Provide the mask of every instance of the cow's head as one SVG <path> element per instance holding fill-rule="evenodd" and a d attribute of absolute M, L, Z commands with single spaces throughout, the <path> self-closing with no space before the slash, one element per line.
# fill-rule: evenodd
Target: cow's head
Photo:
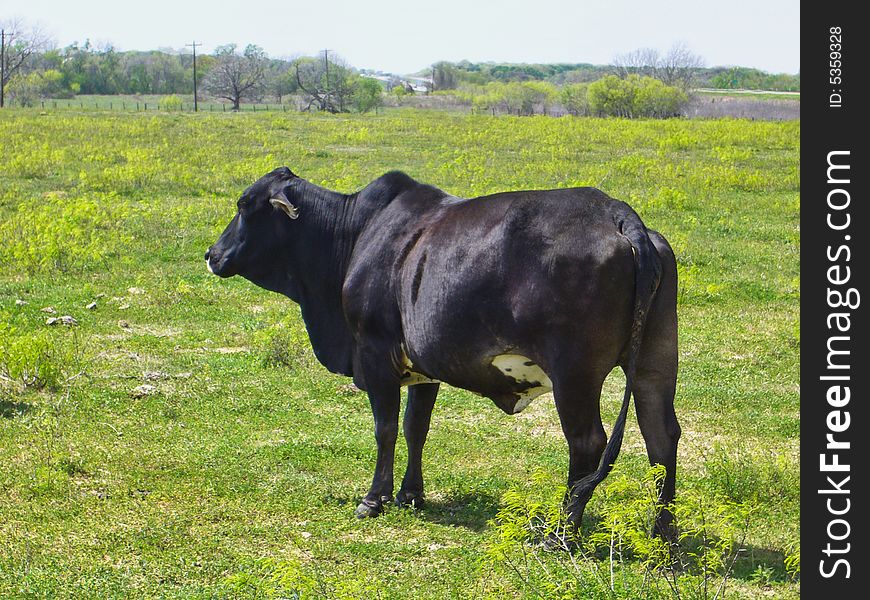
<path fill-rule="evenodd" d="M 241 276 L 264 288 L 282 292 L 282 270 L 276 262 L 286 255 L 292 234 L 289 230 L 299 215 L 298 209 L 288 197 L 292 195 L 292 184 L 296 177 L 287 167 L 281 167 L 262 177 L 243 192 L 237 203 L 238 211 L 219 238 L 205 253 L 206 265 L 209 271 L 221 277 Z"/>

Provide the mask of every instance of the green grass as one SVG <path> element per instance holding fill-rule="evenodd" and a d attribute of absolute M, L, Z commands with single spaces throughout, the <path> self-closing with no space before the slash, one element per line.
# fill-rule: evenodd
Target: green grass
<path fill-rule="evenodd" d="M 799 122 L 661 121 L 463 116 L 408 110 L 383 115 L 191 114 L 0 110 L 0 565 L 0 597 L 266 597 L 303 589 L 315 597 L 498 597 L 528 594 L 505 569 L 486 560 L 505 492 L 545 480 L 555 491 L 567 468 L 567 453 L 551 400 L 541 397 L 517 418 L 504 415 L 491 402 L 449 387 L 440 394 L 424 459 L 428 507 L 416 512 L 393 509 L 376 520 L 356 521 L 352 511 L 369 484 L 376 455 L 368 400 L 315 362 L 295 304 L 239 279 L 219 280 L 204 269 L 203 254 L 232 216 L 236 197 L 255 179 L 282 163 L 309 180 L 344 192 L 356 189 L 387 170 L 396 168 L 462 197 L 514 189 L 595 185 L 635 206 L 648 226 L 665 233 L 677 252 L 680 271 L 680 369 L 677 409 L 683 427 L 677 492 L 758 505 L 729 595 L 797 597 L 800 591 L 783 567 L 799 540 Z M 643 444 L 632 417 L 619 461 L 624 473 L 639 477 L 647 470 Z M 605 423 L 612 424 L 621 398 L 619 375 L 612 375 L 602 401 Z M 77 327 L 46 326 L 46 306 L 78 320 Z M 599 492 L 587 510 L 587 529 L 593 529 L 607 509 Z M 399 440 L 396 477 L 400 477 L 406 451 Z M 136 398 L 135 387 L 153 385 L 155 392 Z"/>

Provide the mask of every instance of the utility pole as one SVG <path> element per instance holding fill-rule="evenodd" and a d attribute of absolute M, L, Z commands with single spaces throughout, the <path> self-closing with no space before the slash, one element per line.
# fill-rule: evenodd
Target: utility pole
<path fill-rule="evenodd" d="M 328 49 L 324 49 L 325 74 L 326 79 L 325 86 L 325 96 L 327 103 L 327 108 L 329 105 L 329 70 L 328 53 Z"/>
<path fill-rule="evenodd" d="M 196 47 L 202 45 L 202 43 L 198 43 L 194 40 L 192 44 L 185 45 L 193 48 L 193 78 L 194 100 L 194 109 L 196 113 L 198 111 L 197 90 L 196 63 Z"/>
<path fill-rule="evenodd" d="M 5 54 L 5 38 L 6 34 L 5 30 L 0 30 L 0 108 L 4 107 L 5 95 L 5 65 L 6 61 Z"/>

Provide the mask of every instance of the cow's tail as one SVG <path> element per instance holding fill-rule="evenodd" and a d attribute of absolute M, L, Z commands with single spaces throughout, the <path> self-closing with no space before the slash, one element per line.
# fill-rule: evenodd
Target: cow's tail
<path fill-rule="evenodd" d="M 629 209 L 628 213 L 619 217 L 617 223 L 620 233 L 630 242 L 635 264 L 635 298 L 632 323 L 628 346 L 623 355 L 623 368 L 627 379 L 621 408 L 597 469 L 576 483 L 570 492 L 572 498 L 588 499 L 598 484 L 609 474 L 621 448 L 628 409 L 633 388 L 638 356 L 647 315 L 656 293 L 661 279 L 662 265 L 658 252 L 650 239 L 646 228 L 637 215 Z"/>

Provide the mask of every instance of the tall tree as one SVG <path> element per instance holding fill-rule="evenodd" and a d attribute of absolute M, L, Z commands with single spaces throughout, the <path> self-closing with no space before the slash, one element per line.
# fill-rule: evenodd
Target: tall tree
<path fill-rule="evenodd" d="M 275 97 L 280 104 L 284 97 L 292 94 L 298 91 L 299 87 L 292 69 L 281 72 L 280 69 L 272 79 L 271 92 Z"/>
<path fill-rule="evenodd" d="M 5 89 L 13 78 L 24 70 L 30 58 L 48 44 L 47 38 L 36 28 L 27 28 L 21 20 L 0 21 L 0 30 L 2 30 L 2 64 L 0 64 L 0 107 L 5 105 Z"/>
<path fill-rule="evenodd" d="M 237 51 L 237 46 L 233 44 L 228 44 L 217 48 L 214 54 L 215 63 L 209 72 L 204 83 L 207 91 L 218 98 L 227 100 L 231 102 L 234 110 L 238 110 L 242 99 L 258 99 L 262 93 L 265 83 L 268 60 L 264 50 L 258 46 L 249 44 L 240 55 Z"/>
<path fill-rule="evenodd" d="M 432 70 L 434 90 L 447 90 L 456 88 L 458 79 L 457 70 L 455 66 L 449 62 L 441 61 L 433 65 Z"/>

